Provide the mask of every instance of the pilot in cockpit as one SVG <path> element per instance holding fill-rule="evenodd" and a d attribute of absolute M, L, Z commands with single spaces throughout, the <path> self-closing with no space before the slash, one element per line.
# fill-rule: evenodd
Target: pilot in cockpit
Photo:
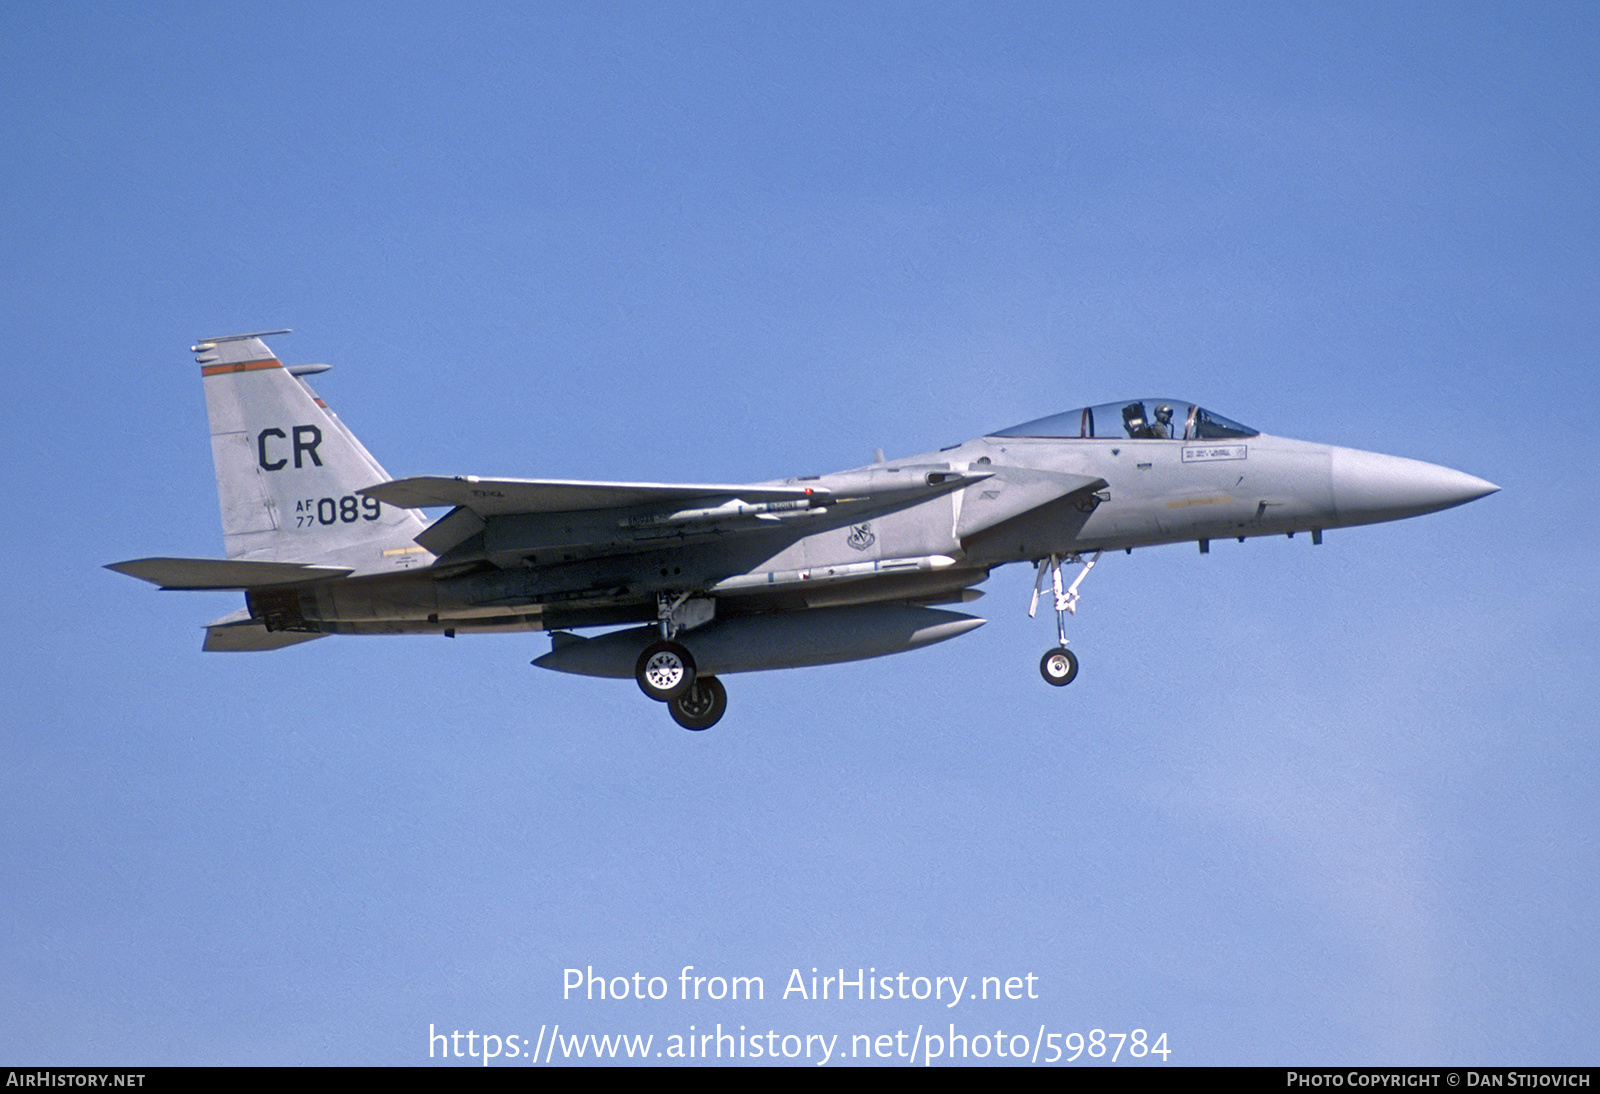
<path fill-rule="evenodd" d="M 1172 435 L 1171 425 L 1173 414 L 1172 406 L 1163 403 L 1157 406 L 1154 413 L 1154 422 L 1145 418 L 1145 405 L 1139 401 L 1124 406 L 1122 412 L 1125 430 L 1131 439 L 1170 439 Z"/>
<path fill-rule="evenodd" d="M 1150 428 L 1152 437 L 1156 439 L 1171 439 L 1172 435 L 1171 425 L 1173 416 L 1173 410 L 1171 406 L 1166 404 L 1161 404 L 1156 407 L 1155 416 L 1156 422 Z"/>

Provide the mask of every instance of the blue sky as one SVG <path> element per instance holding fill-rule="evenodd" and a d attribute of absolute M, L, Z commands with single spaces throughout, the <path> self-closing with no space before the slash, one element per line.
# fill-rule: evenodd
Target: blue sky
<path fill-rule="evenodd" d="M 0 742 L 0 1061 L 24 1063 L 425 1063 L 429 1027 L 534 1039 L 542 1028 L 669 1037 L 715 1027 L 852 1037 L 914 1030 L 1166 1033 L 1174 1063 L 1594 1063 L 1598 1053 L 1595 550 L 1598 30 L 1588 5 L 998 5 L 464 5 L 10 5 L 0 15 L 0 259 L 14 528 L 0 549 L 12 581 L 0 651 L 10 699 Z M 629 684 L 539 673 L 545 638 L 331 639 L 261 656 L 201 655 L 199 625 L 239 605 L 232 595 L 159 593 L 99 567 L 129 557 L 222 553 L 203 404 L 188 345 L 198 337 L 281 326 L 281 356 L 336 365 L 316 386 L 392 473 L 717 481 L 816 473 L 940 446 L 1053 411 L 1147 393 L 1191 398 L 1264 431 L 1440 462 L 1499 483 L 1502 493 L 1447 513 L 1326 537 L 1139 550 L 1096 568 L 1071 631 L 1084 671 L 1064 692 L 1037 679 L 1052 625 L 1025 617 L 1031 572 L 996 572 L 975 634 L 894 659 L 729 679 L 730 713 L 711 733 L 684 734 Z M 827 1003 L 780 998 L 793 968 L 1037 978 L 1037 1000 Z M 661 1002 L 562 1000 L 565 968 L 669 980 Z M 765 979 L 766 1001 L 714 1004 L 676 999 L 681 967 Z"/>

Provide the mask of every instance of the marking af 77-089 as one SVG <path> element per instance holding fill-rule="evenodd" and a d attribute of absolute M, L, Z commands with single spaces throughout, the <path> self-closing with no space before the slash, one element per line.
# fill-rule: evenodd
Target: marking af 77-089
<path fill-rule="evenodd" d="M 563 672 L 634 680 L 688 729 L 707 729 L 726 709 L 725 674 L 858 660 L 908 650 L 964 634 L 985 620 L 937 606 L 971 601 L 993 567 L 1022 561 L 1037 566 L 1031 615 L 1048 584 L 1060 643 L 1042 656 L 1040 673 L 1053 686 L 1070 684 L 1079 670 L 1064 629 L 1084 579 L 1102 552 L 1174 542 L 1277 535 L 1387 521 L 1439 510 L 1485 496 L 1498 487 L 1468 474 L 1419 461 L 1270 436 L 1179 399 L 1134 399 L 1055 414 L 932 452 L 831 474 L 749 484 L 682 484 L 389 476 L 303 379 L 326 365 L 284 366 L 261 340 L 277 331 L 203 340 L 195 347 L 205 387 L 227 559 L 147 558 L 109 567 L 168 589 L 242 589 L 247 607 L 207 626 L 206 651 L 263 651 L 334 634 L 456 634 L 540 630 L 551 631 L 552 649 L 533 664 Z M 430 506 L 449 509 L 436 521 L 423 515 Z M 619 627 L 587 639 L 576 630 Z M 1063 565 L 1082 567 L 1064 586 Z"/>

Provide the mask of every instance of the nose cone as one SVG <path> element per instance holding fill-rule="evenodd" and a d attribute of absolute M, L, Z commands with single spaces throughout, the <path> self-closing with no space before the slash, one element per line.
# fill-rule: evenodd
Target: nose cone
<path fill-rule="evenodd" d="M 1399 519 L 1453 507 L 1498 491 L 1499 487 L 1480 478 L 1442 466 L 1409 459 L 1349 449 L 1333 449 L 1331 464 L 1332 499 L 1340 523 L 1355 524 Z"/>

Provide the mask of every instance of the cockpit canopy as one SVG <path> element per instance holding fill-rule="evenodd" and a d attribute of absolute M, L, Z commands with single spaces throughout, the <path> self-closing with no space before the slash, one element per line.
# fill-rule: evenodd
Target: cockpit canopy
<path fill-rule="evenodd" d="M 991 436 L 1008 437 L 1087 439 L 1172 439 L 1187 440 L 1253 437 L 1258 431 L 1190 403 L 1168 399 L 1142 399 L 1086 407 L 1042 418 L 994 432 Z"/>

